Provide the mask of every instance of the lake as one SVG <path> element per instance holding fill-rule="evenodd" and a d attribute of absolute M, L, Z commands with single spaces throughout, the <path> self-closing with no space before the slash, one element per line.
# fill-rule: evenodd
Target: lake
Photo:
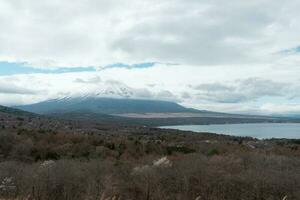
<path fill-rule="evenodd" d="M 251 124 L 227 124 L 205 125 L 191 125 L 169 126 L 164 126 L 159 128 L 168 128 L 188 131 L 201 132 L 207 132 L 237 136 L 246 136 L 253 137 L 261 139 L 274 138 L 300 139 L 300 123 L 255 123 Z"/>

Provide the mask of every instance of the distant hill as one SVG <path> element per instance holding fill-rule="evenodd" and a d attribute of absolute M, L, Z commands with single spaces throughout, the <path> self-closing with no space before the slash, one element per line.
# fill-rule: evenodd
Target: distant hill
<path fill-rule="evenodd" d="M 35 114 L 28 112 L 27 112 L 23 110 L 13 108 L 9 107 L 1 106 L 0 104 L 0 113 L 3 114 L 5 113 L 6 114 L 21 116 L 32 116 Z"/>
<path fill-rule="evenodd" d="M 37 114 L 13 108 L 2 106 L 0 104 L 0 133 L 4 130 L 16 131 L 25 130 L 33 130 L 46 131 L 44 130 L 53 131 L 68 132 L 72 132 L 71 128 L 72 124 L 67 121 L 61 120 L 57 120 L 51 117 Z"/>
<path fill-rule="evenodd" d="M 68 112 L 76 112 L 80 111 L 96 113 L 100 114 L 109 114 L 132 113 L 185 113 L 183 112 L 194 113 L 199 112 L 198 110 L 186 108 L 176 103 L 172 102 L 152 100 L 123 99 L 111 98 L 97 98 L 90 97 L 86 98 L 68 98 L 51 100 L 29 105 L 15 107 L 25 111 L 32 112 L 40 114 L 63 113 Z"/>

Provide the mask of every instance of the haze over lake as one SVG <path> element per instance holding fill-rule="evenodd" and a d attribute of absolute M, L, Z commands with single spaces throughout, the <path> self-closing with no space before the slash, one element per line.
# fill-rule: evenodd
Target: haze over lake
<path fill-rule="evenodd" d="M 183 130 L 189 131 L 200 132 L 209 132 L 213 133 L 230 135 L 235 136 L 246 136 L 253 137 L 261 139 L 274 138 L 300 139 L 300 124 L 296 123 L 255 123 L 251 124 L 228 124 L 206 125 L 191 125 L 169 126 L 165 126 L 160 128 L 167 128 Z"/>

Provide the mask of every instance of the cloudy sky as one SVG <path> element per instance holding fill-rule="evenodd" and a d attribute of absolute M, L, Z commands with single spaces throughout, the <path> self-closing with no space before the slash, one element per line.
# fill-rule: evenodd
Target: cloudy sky
<path fill-rule="evenodd" d="M 101 94 L 110 89 L 130 92 L 132 98 L 158 99 L 175 101 L 183 105 L 201 109 L 239 113 L 292 114 L 300 113 L 300 0 L 283 1 L 279 0 L 253 0 L 249 1 L 233 0 L 229 1 L 205 0 L 47 0 L 0 0 L 0 104 L 7 105 L 27 104 L 48 99 L 82 95 Z"/>

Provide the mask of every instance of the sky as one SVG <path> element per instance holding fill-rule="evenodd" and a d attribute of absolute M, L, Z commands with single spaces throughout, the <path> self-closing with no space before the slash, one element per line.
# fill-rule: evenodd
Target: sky
<path fill-rule="evenodd" d="M 229 1 L 205 0 L 108 0 L 0 0 L 0 104 L 8 106 L 26 104 L 67 96 L 98 95 L 109 89 L 121 89 L 132 92 L 131 98 L 156 99 L 174 101 L 185 106 L 206 110 L 237 113 L 262 114 L 300 114 L 300 0 L 283 1 L 279 0 L 253 0 L 249 1 L 233 0 Z"/>

